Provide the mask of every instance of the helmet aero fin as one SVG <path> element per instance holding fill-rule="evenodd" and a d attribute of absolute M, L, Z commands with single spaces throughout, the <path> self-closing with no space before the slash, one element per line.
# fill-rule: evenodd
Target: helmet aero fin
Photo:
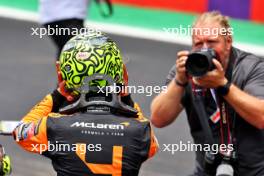
<path fill-rule="evenodd" d="M 114 91 L 107 92 L 111 97 L 111 101 L 106 101 L 98 99 L 97 100 L 95 99 L 91 101 L 87 100 L 86 96 L 89 92 L 93 92 L 101 90 L 99 87 L 91 86 L 90 82 L 94 81 L 95 80 L 103 80 L 107 82 L 108 82 L 109 87 L 111 86 L 115 86 L 115 82 L 111 76 L 102 74 L 100 74 L 96 73 L 91 76 L 87 77 L 85 77 L 83 82 L 81 86 L 78 88 L 78 92 L 80 92 L 80 98 L 75 102 L 71 104 L 60 109 L 59 112 L 65 114 L 75 112 L 81 109 L 86 108 L 86 109 L 92 106 L 102 106 L 111 108 L 113 110 L 118 113 L 133 117 L 139 112 L 130 106 L 127 105 L 122 102 L 119 94 Z M 96 112 L 99 113 L 101 112 Z"/>

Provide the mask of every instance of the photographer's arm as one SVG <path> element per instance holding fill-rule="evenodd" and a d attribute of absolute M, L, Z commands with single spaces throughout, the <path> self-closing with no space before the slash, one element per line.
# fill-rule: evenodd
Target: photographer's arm
<path fill-rule="evenodd" d="M 187 83 L 188 79 L 186 74 L 186 70 L 185 65 L 187 59 L 188 51 L 180 51 L 177 55 L 176 64 L 176 68 L 173 68 L 174 70 L 170 76 L 170 84 L 168 85 L 167 92 L 163 92 L 154 99 L 151 105 L 151 120 L 154 126 L 161 128 L 166 126 L 173 122 L 179 114 L 182 111 L 183 107 L 181 104 L 181 100 L 184 92 L 184 87 L 183 85 Z M 175 83 L 177 82 L 173 79 L 177 79 L 178 84 Z M 176 75 L 175 77 L 175 73 L 176 71 Z"/>
<path fill-rule="evenodd" d="M 230 88 L 229 93 L 225 96 L 224 97 L 226 100 L 235 110 L 242 118 L 252 125 L 259 129 L 264 129 L 264 100 L 262 100 L 251 95 L 241 90 L 237 87 L 235 85 L 231 84 Z"/>
<path fill-rule="evenodd" d="M 159 128 L 165 127 L 174 121 L 183 108 L 181 104 L 181 100 L 183 92 L 184 92 L 184 88 L 179 86 L 175 84 L 175 81 L 171 81 L 167 89 L 167 92 L 163 92 L 154 99 L 151 105 L 151 121 L 153 125 Z"/>

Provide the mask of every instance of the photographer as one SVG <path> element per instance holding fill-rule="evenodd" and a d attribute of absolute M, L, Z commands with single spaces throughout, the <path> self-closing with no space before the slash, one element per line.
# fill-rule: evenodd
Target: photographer
<path fill-rule="evenodd" d="M 232 46 L 232 35 L 230 32 L 230 26 L 227 18 L 218 12 L 214 11 L 202 14 L 193 24 L 193 29 L 200 29 L 200 34 L 198 30 L 192 34 L 192 52 L 180 51 L 177 55 L 176 65 L 172 68 L 167 78 L 168 90 L 157 96 L 153 101 L 151 107 L 151 119 L 153 124 L 157 127 L 161 128 L 167 126 L 175 120 L 181 111 L 185 108 L 192 136 L 195 144 L 205 144 L 207 140 L 195 106 L 192 96 L 192 90 L 196 87 L 202 87 L 204 91 L 203 100 L 208 122 L 215 142 L 219 144 L 231 144 L 234 146 L 232 166 L 234 170 L 234 175 L 243 176 L 264 176 L 264 90 L 264 61 L 252 54 L 240 50 Z M 207 50 L 211 49 L 215 52 L 215 56 L 212 62 L 214 67 L 204 75 L 196 76 L 191 77 L 190 72 L 186 67 L 186 62 L 191 53 L 195 51 Z M 196 151 L 196 167 L 193 176 L 204 176 L 207 172 L 205 168 L 205 153 L 200 151 Z M 207 33 L 201 33 L 202 30 L 219 28 L 220 33 L 212 35 Z M 221 32 L 223 28 L 226 32 Z"/>

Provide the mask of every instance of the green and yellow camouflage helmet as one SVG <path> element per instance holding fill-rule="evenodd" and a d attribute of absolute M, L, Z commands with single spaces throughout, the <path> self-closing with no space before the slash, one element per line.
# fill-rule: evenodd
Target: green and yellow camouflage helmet
<path fill-rule="evenodd" d="M 82 82 L 86 76 L 90 76 L 96 73 L 103 74 L 107 75 L 112 77 L 115 82 L 116 83 L 124 84 L 123 75 L 123 63 L 120 51 L 115 43 L 109 37 L 102 33 L 98 32 L 90 32 L 78 35 L 69 40 L 64 46 L 61 52 L 59 61 L 60 65 L 60 69 L 62 76 L 63 80 L 65 80 L 67 88 L 71 88 L 75 90 L 82 85 Z M 91 86 L 97 86 L 102 87 L 107 86 L 107 81 L 103 80 L 95 80 L 90 83 Z"/>
<path fill-rule="evenodd" d="M 1 166 L 2 170 L 0 171 L 0 175 L 7 176 L 5 175 L 10 175 L 12 170 L 11 165 L 10 157 L 6 155 L 3 157 L 2 164 L 2 168 Z"/>

